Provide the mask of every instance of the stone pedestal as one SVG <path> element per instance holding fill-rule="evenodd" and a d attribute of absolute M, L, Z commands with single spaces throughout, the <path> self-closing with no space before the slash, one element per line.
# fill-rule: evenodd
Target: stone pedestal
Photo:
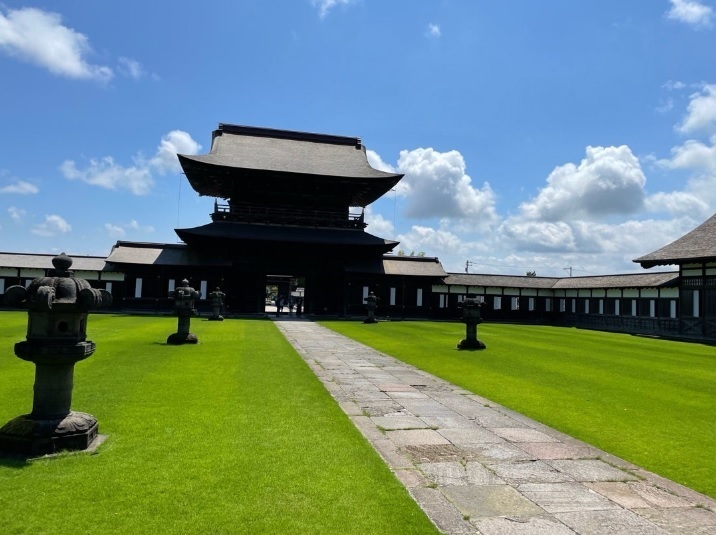
<path fill-rule="evenodd" d="M 209 296 L 212 302 L 212 314 L 209 318 L 210 321 L 223 321 L 224 319 L 220 314 L 223 307 L 225 295 L 221 290 L 217 287 L 215 291 L 210 293 Z"/>
<path fill-rule="evenodd" d="M 370 292 L 368 296 L 364 300 L 366 304 L 367 316 L 363 322 L 363 323 L 367 324 L 371 324 L 379 322 L 375 317 L 375 313 L 379 299 L 373 292 Z"/>
<path fill-rule="evenodd" d="M 175 306 L 174 311 L 178 317 L 177 332 L 170 335 L 167 339 L 167 344 L 171 345 L 194 344 L 198 343 L 198 337 L 194 334 L 190 332 L 190 320 L 192 315 L 197 315 L 197 311 L 194 307 L 194 299 L 201 298 L 201 293 L 190 287 L 187 279 L 183 279 L 182 286 L 173 291 L 169 292 L 169 297 L 175 299 Z"/>
<path fill-rule="evenodd" d="M 462 302 L 463 312 L 463 316 L 462 320 L 466 327 L 466 338 L 462 340 L 458 343 L 457 348 L 461 350 L 479 350 L 486 349 L 486 345 L 477 338 L 477 325 L 482 322 L 480 311 L 481 302 L 474 298 L 468 297 Z"/>

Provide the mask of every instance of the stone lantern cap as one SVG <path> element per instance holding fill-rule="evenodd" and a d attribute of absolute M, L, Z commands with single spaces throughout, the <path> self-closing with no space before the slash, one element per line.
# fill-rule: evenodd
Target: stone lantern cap
<path fill-rule="evenodd" d="M 5 291 L 6 303 L 13 305 L 25 305 L 28 310 L 27 341 L 16 344 L 15 351 L 18 357 L 36 362 L 41 360 L 63 358 L 79 360 L 92 354 L 94 345 L 86 340 L 86 329 L 88 310 L 109 306 L 113 300 L 111 294 L 105 290 L 95 289 L 84 279 L 75 277 L 70 268 L 73 262 L 70 257 L 63 253 L 52 260 L 54 267 L 47 276 L 34 279 L 27 288 L 19 285 L 12 286 Z"/>
<path fill-rule="evenodd" d="M 474 297 L 466 297 L 460 305 L 463 309 L 463 320 L 470 320 L 472 321 L 481 319 L 480 309 L 483 304 L 481 301 Z"/>
<path fill-rule="evenodd" d="M 364 301 L 369 305 L 376 304 L 380 300 L 379 299 L 372 290 L 368 296 L 364 298 Z"/>
<path fill-rule="evenodd" d="M 91 309 L 109 306 L 113 300 L 111 294 L 105 290 L 96 289 L 92 288 L 89 282 L 81 278 L 76 278 L 70 268 L 73 262 L 72 258 L 63 253 L 51 259 L 54 269 L 49 271 L 49 276 L 34 279 L 27 288 L 18 285 L 9 287 L 5 294 L 7 303 L 13 305 L 25 303 L 30 312 L 46 312 L 53 311 L 76 312 L 86 312 Z"/>

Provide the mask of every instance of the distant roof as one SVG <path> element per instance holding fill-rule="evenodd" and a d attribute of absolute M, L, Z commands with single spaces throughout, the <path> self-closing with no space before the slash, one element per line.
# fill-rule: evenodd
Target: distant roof
<path fill-rule="evenodd" d="M 660 265 L 669 265 L 714 260 L 716 259 L 716 213 L 695 229 L 667 245 L 656 251 L 636 259 L 633 261 L 641 264 L 644 269 Z"/>
<path fill-rule="evenodd" d="M 198 264 L 220 266 L 232 265 L 230 261 L 202 254 L 183 244 L 164 244 L 118 241 L 107 258 L 107 264 L 169 265 L 176 266 L 189 266 Z"/>
<path fill-rule="evenodd" d="M 40 254 L 0 252 L 0 267 L 6 267 L 30 269 L 53 269 L 52 260 L 58 254 Z M 85 256 L 74 256 L 70 254 L 73 263 L 70 269 L 73 271 L 77 270 L 82 271 L 109 271 L 105 263 L 105 257 Z"/>
<path fill-rule="evenodd" d="M 475 286 L 509 287 L 514 288 L 551 288 L 560 278 L 533 277 L 500 275 L 480 274 L 455 274 L 451 273 L 445 280 L 446 284 L 454 285 Z"/>
<path fill-rule="evenodd" d="M 640 273 L 613 275 L 591 276 L 562 278 L 558 280 L 553 287 L 553 289 L 571 289 L 594 288 L 634 288 L 657 287 L 673 287 L 678 285 L 679 273 L 672 271 L 670 272 Z"/>
<path fill-rule="evenodd" d="M 365 149 L 360 138 L 224 124 L 220 124 L 218 129 L 213 132 L 211 152 L 204 155 L 178 155 L 180 163 L 192 187 L 201 195 L 228 198 L 253 189 L 252 180 L 257 180 L 260 187 L 266 184 L 267 174 L 273 180 L 290 176 L 310 177 L 326 184 L 323 190 L 338 190 L 334 193 L 342 198 L 348 195 L 354 206 L 366 206 L 387 192 L 402 178 L 402 174 L 384 172 L 373 168 L 368 162 Z"/>
<path fill-rule="evenodd" d="M 385 255 L 381 258 L 368 260 L 347 267 L 347 271 L 354 273 L 364 273 L 407 276 L 417 276 L 443 278 L 447 275 L 437 257 L 424 257 L 389 255 Z"/>
<path fill-rule="evenodd" d="M 383 258 L 383 262 L 384 274 L 389 275 L 424 276 L 444 277 L 446 273 L 438 259 L 433 257 L 392 256 Z"/>
<path fill-rule="evenodd" d="M 445 278 L 445 283 L 450 285 L 467 286 L 550 289 L 594 289 L 619 288 L 670 287 L 678 285 L 679 272 L 657 272 L 655 273 L 641 273 L 614 275 L 557 278 L 495 275 L 483 274 L 451 274 Z"/>

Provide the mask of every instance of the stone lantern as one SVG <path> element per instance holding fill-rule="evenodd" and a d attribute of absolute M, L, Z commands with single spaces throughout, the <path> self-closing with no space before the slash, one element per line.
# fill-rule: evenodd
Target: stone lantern
<path fill-rule="evenodd" d="M 175 300 L 174 312 L 178 317 L 178 323 L 177 332 L 170 335 L 167 340 L 167 344 L 174 345 L 179 345 L 189 343 L 195 344 L 198 343 L 198 337 L 189 331 L 190 327 L 190 317 L 197 314 L 193 300 L 201 297 L 201 293 L 190 287 L 187 279 L 184 279 L 181 286 L 169 292 L 169 297 Z"/>
<path fill-rule="evenodd" d="M 462 321 L 466 326 L 466 338 L 460 341 L 457 346 L 458 349 L 485 349 L 486 345 L 477 339 L 477 325 L 483 321 L 481 317 L 480 310 L 482 302 L 473 297 L 467 297 L 462 303 L 463 314 Z"/>
<path fill-rule="evenodd" d="M 369 323 L 367 324 L 377 323 L 377 319 L 375 317 L 375 312 L 379 299 L 372 290 L 364 300 L 366 304 L 367 316 L 363 323 Z"/>
<path fill-rule="evenodd" d="M 225 293 L 222 292 L 218 286 L 215 291 L 209 293 L 212 305 L 212 316 L 208 318 L 211 321 L 223 321 L 224 319 L 220 314 L 222 308 L 224 303 Z"/>
<path fill-rule="evenodd" d="M 0 450 L 30 456 L 47 454 L 63 450 L 83 450 L 88 448 L 98 436 L 98 423 L 94 417 L 87 413 L 70 411 L 75 363 L 92 355 L 96 344 L 86 339 L 88 310 L 109 306 L 112 300 L 110 292 L 91 288 L 86 280 L 75 277 L 69 269 L 74 261 L 63 253 L 52 260 L 54 268 L 47 277 L 34 279 L 28 287 L 12 286 L 4 293 L 9 304 L 26 304 L 28 309 L 28 326 L 26 340 L 15 344 L 15 354 L 20 358 L 34 363 L 36 368 L 32 412 L 15 418 L 0 428 Z"/>

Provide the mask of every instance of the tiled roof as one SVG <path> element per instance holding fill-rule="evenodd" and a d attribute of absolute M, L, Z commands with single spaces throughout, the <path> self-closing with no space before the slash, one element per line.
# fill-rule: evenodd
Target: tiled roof
<path fill-rule="evenodd" d="M 110 264 L 169 265 L 177 266 L 206 265 L 222 266 L 231 265 L 230 261 L 201 254 L 185 245 L 181 244 L 166 244 L 130 242 L 118 241 L 106 261 Z"/>
<path fill-rule="evenodd" d="M 551 288 L 559 279 L 555 278 L 517 276 L 478 274 L 466 274 L 452 273 L 445 279 L 445 283 L 450 285 L 494 287 L 529 288 Z"/>
<path fill-rule="evenodd" d="M 634 260 L 645 268 L 661 265 L 681 264 L 696 261 L 716 260 L 716 213 L 695 229 L 658 250 Z"/>
<path fill-rule="evenodd" d="M 641 273 L 627 274 L 562 278 L 552 287 L 555 289 L 575 289 L 598 288 L 634 288 L 657 287 L 669 287 L 678 285 L 679 272 L 670 272 Z"/>
<path fill-rule="evenodd" d="M 385 194 L 402 178 L 402 174 L 384 172 L 373 168 L 368 161 L 365 147 L 358 138 L 345 137 L 252 127 L 221 124 L 213 134 L 212 147 L 208 155 L 178 155 L 179 161 L 190 184 L 198 194 L 222 198 L 236 198 L 247 195 L 265 195 L 264 189 L 268 187 L 274 193 L 305 189 L 304 194 L 319 194 L 323 197 L 333 197 L 352 206 L 366 206 Z"/>
<path fill-rule="evenodd" d="M 221 124 L 214 134 L 210 153 L 205 155 L 182 155 L 187 159 L 228 167 L 265 171 L 272 171 L 344 177 L 373 177 L 380 178 L 397 175 L 377 170 L 371 167 L 367 160 L 365 149 L 359 138 L 328 135 Z"/>
<path fill-rule="evenodd" d="M 0 267 L 7 267 L 29 269 L 53 269 L 52 260 L 58 254 L 41 254 L 19 253 L 0 252 Z M 74 256 L 69 254 L 73 261 L 70 270 L 89 271 L 108 271 L 105 261 L 105 257 L 85 256 Z"/>
<path fill-rule="evenodd" d="M 508 288 L 563 289 L 618 288 L 670 287 L 677 285 L 679 276 L 678 272 L 657 272 L 655 273 L 642 273 L 615 275 L 559 278 L 473 274 L 451 274 L 444 279 L 446 284 L 462 286 L 499 287 Z"/>
<path fill-rule="evenodd" d="M 383 262 L 384 274 L 389 275 L 421 276 L 438 277 L 445 277 L 446 273 L 437 258 L 427 257 L 404 257 L 397 256 L 390 258 L 384 257 Z"/>
<path fill-rule="evenodd" d="M 175 231 L 184 242 L 192 244 L 198 240 L 204 240 L 208 238 L 214 238 L 230 240 L 242 240 L 262 242 L 273 242 L 278 244 L 291 243 L 304 243 L 339 246 L 382 246 L 391 248 L 399 243 L 374 236 L 360 229 L 319 228 L 292 226 L 249 224 L 230 222 L 216 221 L 201 226 L 185 229 L 175 229 Z"/>

